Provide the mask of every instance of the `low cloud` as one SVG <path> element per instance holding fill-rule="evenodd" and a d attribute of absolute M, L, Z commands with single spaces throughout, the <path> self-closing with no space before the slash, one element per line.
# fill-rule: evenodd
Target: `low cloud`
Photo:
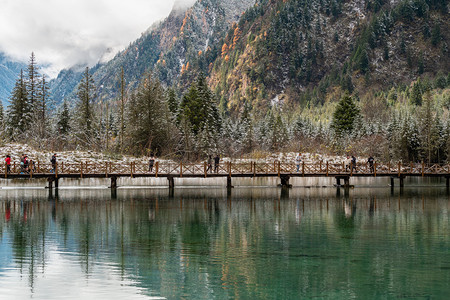
<path fill-rule="evenodd" d="M 127 46 L 131 42 L 138 38 L 149 27 L 155 22 L 162 19 L 168 15 L 174 5 L 186 7 L 193 4 L 196 0 L 170 0 L 166 1 L 154 0 L 41 0 L 3 0 L 0 12 L 0 50 L 12 58 L 24 62 L 28 62 L 31 52 L 35 53 L 38 64 L 44 66 L 43 71 L 53 78 L 61 69 L 83 64 L 94 65 L 107 53 L 110 57 Z"/>

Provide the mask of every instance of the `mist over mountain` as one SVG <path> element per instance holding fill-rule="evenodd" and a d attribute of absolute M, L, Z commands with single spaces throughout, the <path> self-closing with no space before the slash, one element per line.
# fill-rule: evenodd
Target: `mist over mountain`
<path fill-rule="evenodd" d="M 98 87 L 98 95 L 100 99 L 109 99 L 114 98 L 118 90 L 118 81 L 120 70 L 124 69 L 125 79 L 128 84 L 128 89 L 132 89 L 137 86 L 143 75 L 147 72 L 152 72 L 167 86 L 173 85 L 177 83 L 184 70 L 189 69 L 189 63 L 196 60 L 200 54 L 212 47 L 216 47 L 232 24 L 239 21 L 240 16 L 256 2 L 252 0 L 229 0 L 225 1 L 211 0 L 196 1 L 193 6 L 186 8 L 188 1 L 175 2 L 174 9 L 166 19 L 151 26 L 149 30 L 108 62 L 95 66 L 91 71 Z M 74 95 L 73 87 L 77 85 L 79 76 L 75 70 L 64 70 L 51 84 L 52 94 L 56 101 L 60 102 L 65 97 L 70 97 Z"/>
<path fill-rule="evenodd" d="M 22 63 L 13 61 L 0 52 L 0 99 L 5 108 L 9 102 L 8 100 L 16 80 L 20 73 L 20 70 L 26 68 L 26 65 Z"/>

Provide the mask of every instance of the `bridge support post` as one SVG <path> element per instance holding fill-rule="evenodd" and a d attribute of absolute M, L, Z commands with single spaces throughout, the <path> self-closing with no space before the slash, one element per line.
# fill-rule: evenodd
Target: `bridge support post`
<path fill-rule="evenodd" d="M 111 178 L 110 176 L 111 184 L 110 188 L 113 189 L 117 189 L 117 177 L 113 176 Z"/>
<path fill-rule="evenodd" d="M 394 181 L 394 177 L 391 176 L 390 179 L 390 184 L 392 188 L 395 186 Z"/>
<path fill-rule="evenodd" d="M 169 176 L 167 177 L 169 184 L 169 189 L 173 189 L 175 185 L 174 184 L 174 178 L 173 176 Z"/>
<path fill-rule="evenodd" d="M 53 178 L 52 177 L 48 177 L 47 181 L 48 179 L 48 188 L 51 189 L 53 188 Z"/>
<path fill-rule="evenodd" d="M 344 181 L 344 188 L 349 188 L 350 186 L 350 176 L 338 176 L 334 177 L 336 178 L 336 185 L 337 187 L 341 187 L 342 186 L 341 183 L 341 179 L 345 180 Z"/>
<path fill-rule="evenodd" d="M 227 176 L 227 189 L 229 189 L 233 188 L 232 183 L 232 181 L 231 176 Z"/>
<path fill-rule="evenodd" d="M 57 178 L 58 177 L 54 178 L 55 185 L 55 189 L 57 190 L 59 186 L 58 181 L 60 180 Z"/>
<path fill-rule="evenodd" d="M 400 182 L 400 188 L 403 188 L 404 186 L 404 176 L 400 176 L 399 178 Z"/>
<path fill-rule="evenodd" d="M 350 187 L 350 178 L 349 176 L 345 176 L 344 179 L 344 186 L 346 189 Z"/>
<path fill-rule="evenodd" d="M 288 188 L 283 186 L 281 190 L 280 197 L 280 199 L 289 199 L 289 195 L 290 191 L 289 193 L 290 189 Z"/>
<path fill-rule="evenodd" d="M 450 176 L 447 176 L 446 179 L 446 186 L 448 190 L 450 187 Z"/>
<path fill-rule="evenodd" d="M 290 184 L 289 183 L 290 176 L 286 175 L 281 175 L 280 177 L 281 183 L 281 187 L 286 188 L 292 188 L 292 185 Z"/>

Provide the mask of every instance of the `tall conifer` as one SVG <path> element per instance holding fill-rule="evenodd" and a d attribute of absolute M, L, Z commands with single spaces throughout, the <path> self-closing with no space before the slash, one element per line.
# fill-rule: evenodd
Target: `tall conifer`
<path fill-rule="evenodd" d="M 11 95 L 10 99 L 10 103 L 8 111 L 7 128 L 8 133 L 14 141 L 19 138 L 18 135 L 22 134 L 29 128 L 32 119 L 31 116 L 32 111 L 30 109 L 27 90 L 23 70 L 21 70 L 20 75 L 16 82 Z"/>
<path fill-rule="evenodd" d="M 86 67 L 82 77 L 81 81 L 78 86 L 77 92 L 78 100 L 77 106 L 78 112 L 78 128 L 81 139 L 87 138 L 91 138 L 94 133 L 93 129 L 94 113 L 92 105 L 93 100 L 95 96 L 95 88 L 93 76 L 89 73 L 89 69 L 90 68 Z"/>

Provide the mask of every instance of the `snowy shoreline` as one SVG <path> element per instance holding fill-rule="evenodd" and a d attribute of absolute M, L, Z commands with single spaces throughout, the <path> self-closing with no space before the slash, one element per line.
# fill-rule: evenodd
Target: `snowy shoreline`
<path fill-rule="evenodd" d="M 50 159 L 53 153 L 57 153 L 58 161 L 66 163 L 78 163 L 83 162 L 102 163 L 106 162 L 125 163 L 140 161 L 148 162 L 149 157 L 145 156 L 140 157 L 136 157 L 124 155 L 117 155 L 120 159 L 110 157 L 112 156 L 92 151 L 61 151 L 57 152 L 43 151 L 36 150 L 26 144 L 8 143 L 1 147 L 0 148 L 0 152 L 3 156 L 10 155 L 11 157 L 11 162 L 20 162 L 20 158 L 22 154 L 26 154 L 30 160 L 46 163 L 50 163 Z M 221 162 L 226 162 L 230 161 L 235 162 L 246 162 L 269 163 L 273 163 L 274 161 L 289 162 L 294 162 L 298 153 L 292 152 L 280 152 L 278 153 L 273 153 L 261 158 L 237 158 L 221 157 Z M 301 153 L 302 161 L 306 163 L 326 162 L 333 163 L 342 163 L 347 158 L 343 156 L 333 156 L 314 153 Z M 160 161 L 175 162 L 172 160 L 160 159 L 156 159 Z M 368 159 L 357 157 L 358 161 L 365 161 Z"/>

